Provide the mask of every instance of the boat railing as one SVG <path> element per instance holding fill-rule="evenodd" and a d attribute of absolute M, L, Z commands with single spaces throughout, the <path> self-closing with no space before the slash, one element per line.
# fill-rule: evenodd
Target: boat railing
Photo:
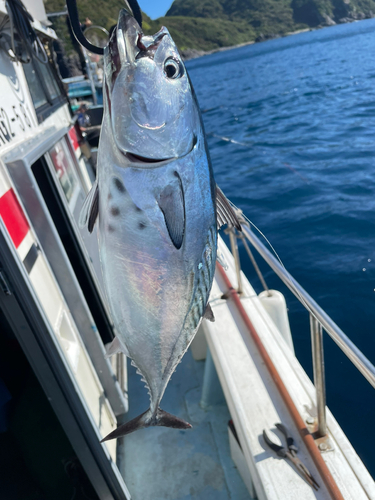
<path fill-rule="evenodd" d="M 318 428 L 317 433 L 321 436 L 325 436 L 327 432 L 326 423 L 326 394 L 324 360 L 323 341 L 323 330 L 327 333 L 375 389 L 375 367 L 349 338 L 293 277 L 265 246 L 249 227 L 243 224 L 242 233 L 238 233 L 233 227 L 229 228 L 228 233 L 230 240 L 231 248 L 235 261 L 238 284 L 238 293 L 242 294 L 241 272 L 237 240 L 241 239 L 249 256 L 253 263 L 264 288 L 269 291 L 246 240 L 248 240 L 265 261 L 302 304 L 309 313 L 310 317 L 310 326 L 312 345 L 312 352 L 314 383 L 316 391 L 316 400 Z"/>

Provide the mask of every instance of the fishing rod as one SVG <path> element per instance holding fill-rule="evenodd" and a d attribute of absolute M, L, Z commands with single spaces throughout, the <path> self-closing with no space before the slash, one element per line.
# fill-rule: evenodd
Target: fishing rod
<path fill-rule="evenodd" d="M 92 44 L 84 35 L 81 28 L 76 0 L 66 0 L 66 3 L 70 21 L 73 33 L 78 42 L 85 48 L 92 53 L 100 55 L 104 55 L 104 49 L 101 47 Z M 130 8 L 134 17 L 140 26 L 142 28 L 142 14 L 137 0 L 127 0 L 127 3 Z"/>

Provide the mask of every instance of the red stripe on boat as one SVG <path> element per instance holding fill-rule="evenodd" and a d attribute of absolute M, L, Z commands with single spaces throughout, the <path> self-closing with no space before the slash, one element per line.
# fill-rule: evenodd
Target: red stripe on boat
<path fill-rule="evenodd" d="M 9 189 L 0 199 L 0 214 L 12 240 L 16 248 L 18 248 L 29 230 L 29 225 L 22 209 L 14 193 L 13 189 Z"/>
<path fill-rule="evenodd" d="M 71 140 L 74 150 L 77 150 L 79 147 L 79 143 L 77 133 L 74 126 L 69 130 L 69 136 Z"/>

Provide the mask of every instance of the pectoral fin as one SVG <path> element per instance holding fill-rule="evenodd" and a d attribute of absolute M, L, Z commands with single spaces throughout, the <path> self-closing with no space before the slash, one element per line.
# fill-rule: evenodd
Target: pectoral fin
<path fill-rule="evenodd" d="M 183 241 L 185 229 L 185 214 L 184 197 L 181 182 L 176 182 L 167 185 L 160 194 L 158 200 L 158 204 L 163 214 L 169 235 L 173 244 L 177 249 L 181 248 Z"/>
<path fill-rule="evenodd" d="M 88 231 L 92 233 L 99 211 L 99 192 L 98 181 L 97 178 L 88 194 L 83 204 L 79 218 L 79 225 L 82 229 L 87 225 Z"/>
<path fill-rule="evenodd" d="M 218 186 L 216 184 L 216 197 L 217 219 L 217 228 L 220 229 L 223 225 L 228 224 L 235 227 L 238 231 L 242 231 L 240 223 L 234 210 L 229 201 Z"/>

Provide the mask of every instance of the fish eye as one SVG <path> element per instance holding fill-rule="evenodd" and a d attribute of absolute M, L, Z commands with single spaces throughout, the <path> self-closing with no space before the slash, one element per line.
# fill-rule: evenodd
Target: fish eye
<path fill-rule="evenodd" d="M 183 68 L 182 64 L 178 61 L 172 58 L 169 58 L 165 61 L 164 66 L 164 71 L 166 75 L 169 79 L 176 79 L 182 76 L 183 74 Z"/>

